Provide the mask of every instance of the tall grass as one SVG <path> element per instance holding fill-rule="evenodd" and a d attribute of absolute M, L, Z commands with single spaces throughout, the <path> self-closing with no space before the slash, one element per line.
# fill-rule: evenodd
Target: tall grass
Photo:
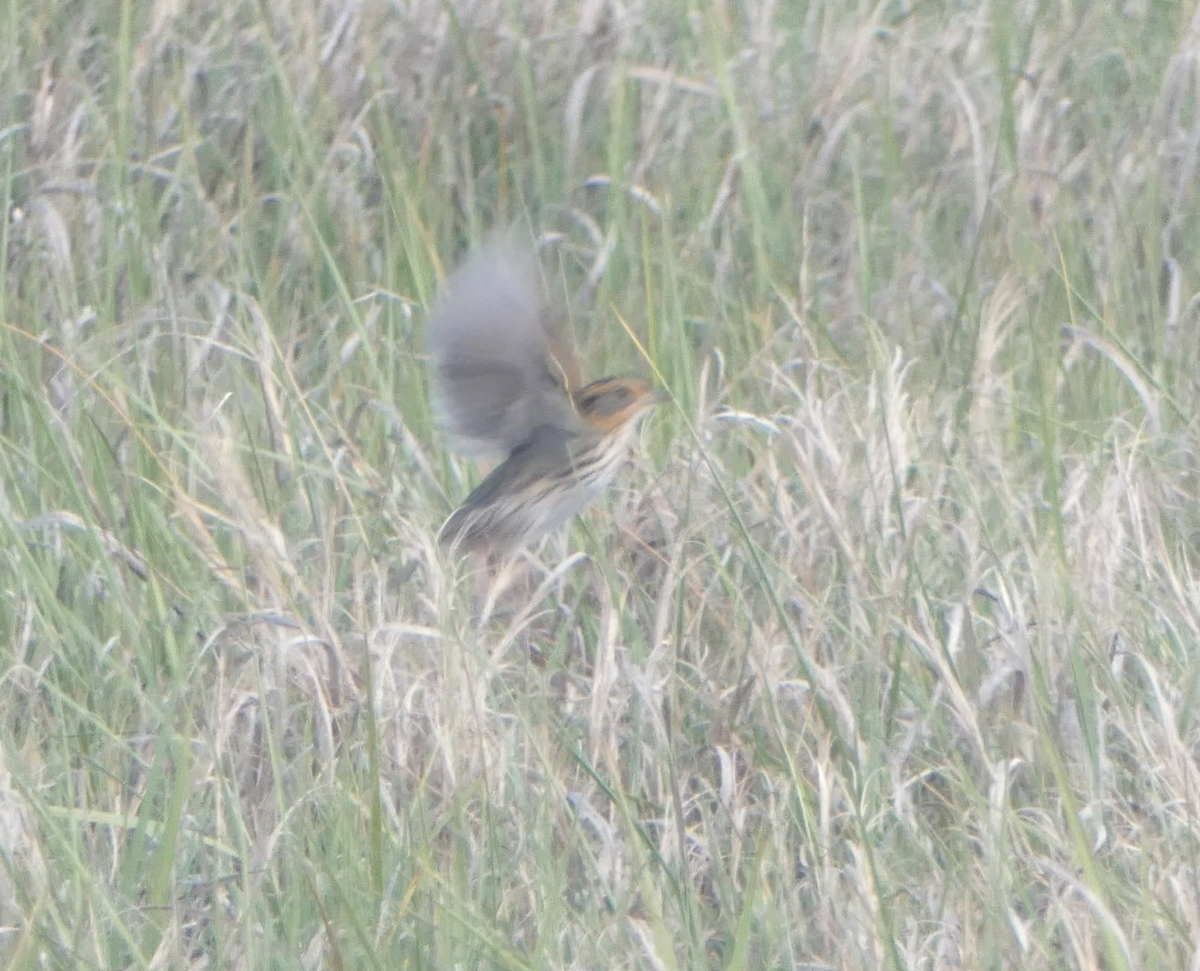
<path fill-rule="evenodd" d="M 1166 4 L 512 3 L 81 2 L 0 10 L 0 963 L 7 968 L 955 968 L 1200 968 L 1197 400 L 1197 24 Z M 591 375 L 643 373 L 671 388 L 677 404 L 648 423 L 639 456 L 610 496 L 526 558 L 484 622 L 470 568 L 436 548 L 437 527 L 480 472 L 445 449 L 427 406 L 423 320 L 442 277 L 494 225 L 532 226 Z"/>

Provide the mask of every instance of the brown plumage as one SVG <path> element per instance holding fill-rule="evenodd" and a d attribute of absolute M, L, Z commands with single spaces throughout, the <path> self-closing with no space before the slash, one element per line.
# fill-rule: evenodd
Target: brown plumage
<path fill-rule="evenodd" d="M 493 239 L 450 277 L 429 318 L 432 396 L 436 415 L 456 446 L 467 454 L 505 457 L 445 523 L 439 537 L 445 544 L 504 553 L 533 542 L 570 519 L 602 493 L 629 452 L 640 419 L 664 398 L 639 379 L 609 377 L 581 386 L 575 354 L 544 299 L 536 256 L 508 235 Z"/>

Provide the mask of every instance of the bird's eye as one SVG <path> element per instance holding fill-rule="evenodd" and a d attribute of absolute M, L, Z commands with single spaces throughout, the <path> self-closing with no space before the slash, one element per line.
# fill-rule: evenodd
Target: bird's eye
<path fill-rule="evenodd" d="M 629 400 L 631 396 L 630 390 L 625 386 L 621 385 L 614 389 L 613 393 L 616 400 L 619 404 L 623 404 Z"/>

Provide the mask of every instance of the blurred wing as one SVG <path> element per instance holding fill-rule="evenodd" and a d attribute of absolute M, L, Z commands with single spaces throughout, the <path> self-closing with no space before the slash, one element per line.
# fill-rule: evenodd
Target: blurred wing
<path fill-rule="evenodd" d="M 575 386 L 574 363 L 569 344 L 549 327 L 549 314 L 543 298 L 536 256 L 508 234 L 492 240 L 450 276 L 429 317 L 433 403 L 440 422 L 459 449 L 470 454 L 510 453 L 540 424 L 569 424 L 575 419 L 565 388 Z"/>

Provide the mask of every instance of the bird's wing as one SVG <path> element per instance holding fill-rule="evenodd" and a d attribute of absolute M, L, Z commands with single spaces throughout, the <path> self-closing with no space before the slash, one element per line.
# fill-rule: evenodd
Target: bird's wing
<path fill-rule="evenodd" d="M 507 454 L 517 448 L 539 424 L 569 425 L 575 418 L 567 390 L 579 385 L 570 344 L 553 325 L 543 294 L 536 257 L 530 247 L 521 245 L 512 233 L 495 237 L 450 276 L 429 317 L 433 400 L 438 419 L 459 449 L 469 454 Z"/>
<path fill-rule="evenodd" d="M 554 527 L 574 513 L 575 508 L 564 501 L 544 502 L 546 490 L 559 492 L 560 498 L 572 492 L 560 480 L 572 470 L 572 443 L 577 437 L 575 432 L 549 425 L 542 425 L 532 430 L 531 434 L 475 488 L 459 508 L 454 511 L 441 528 L 438 539 L 443 543 L 491 544 L 504 548 L 519 545 L 543 531 Z"/>
<path fill-rule="evenodd" d="M 464 507 L 477 508 L 485 507 L 505 496 L 521 494 L 538 482 L 548 482 L 570 472 L 572 465 L 571 443 L 579 436 L 573 431 L 548 425 L 543 425 L 532 430 L 528 438 L 517 447 L 508 458 L 493 470 L 473 491 L 463 503 Z"/>

